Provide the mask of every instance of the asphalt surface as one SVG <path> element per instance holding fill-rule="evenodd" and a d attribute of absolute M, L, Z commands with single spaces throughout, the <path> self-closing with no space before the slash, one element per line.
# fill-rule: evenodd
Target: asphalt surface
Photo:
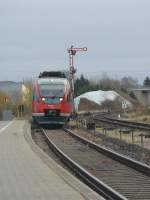
<path fill-rule="evenodd" d="M 84 199 L 82 195 L 68 184 L 48 167 L 38 156 L 38 155 L 34 153 L 27 142 L 24 137 L 24 130 L 25 120 L 15 120 L 11 122 L 0 122 L 0 199 L 5 200 L 66 200 L 82 200 Z"/>

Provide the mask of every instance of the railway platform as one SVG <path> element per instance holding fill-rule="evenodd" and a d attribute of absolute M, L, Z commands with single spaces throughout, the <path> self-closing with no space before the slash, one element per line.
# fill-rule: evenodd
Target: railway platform
<path fill-rule="evenodd" d="M 14 120 L 10 122 L 0 122 L 0 199 L 7 200 L 72 200 L 82 200 L 86 199 L 99 200 L 104 200 L 102 198 L 82 183 L 59 166 L 47 155 L 38 148 L 36 144 L 32 140 L 30 130 L 30 126 L 27 121 L 23 120 Z"/>

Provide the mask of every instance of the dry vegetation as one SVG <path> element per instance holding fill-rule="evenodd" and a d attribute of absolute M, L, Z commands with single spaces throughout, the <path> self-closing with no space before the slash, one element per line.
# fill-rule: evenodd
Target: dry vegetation
<path fill-rule="evenodd" d="M 139 105 L 134 111 L 127 113 L 125 113 L 121 116 L 124 118 L 126 118 L 132 121 L 142 122 L 146 123 L 150 123 L 150 108 L 142 107 L 144 106 Z"/>
<path fill-rule="evenodd" d="M 101 109 L 100 105 L 99 105 L 94 102 L 88 100 L 84 98 L 83 97 L 80 101 L 80 103 L 78 109 L 81 111 L 88 111 L 95 110 L 93 111 L 97 110 L 101 110 Z"/>

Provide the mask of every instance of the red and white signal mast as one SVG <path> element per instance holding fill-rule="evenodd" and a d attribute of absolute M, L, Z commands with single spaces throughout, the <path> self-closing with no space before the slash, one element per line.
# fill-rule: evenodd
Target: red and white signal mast
<path fill-rule="evenodd" d="M 69 48 L 67 49 L 69 56 L 69 77 L 71 85 L 71 91 L 73 99 L 73 112 L 75 112 L 74 103 L 74 74 L 76 73 L 76 69 L 74 67 L 74 59 L 73 59 L 77 52 L 82 51 L 87 51 L 87 47 L 79 48 L 74 48 L 72 44 L 71 48 Z"/>

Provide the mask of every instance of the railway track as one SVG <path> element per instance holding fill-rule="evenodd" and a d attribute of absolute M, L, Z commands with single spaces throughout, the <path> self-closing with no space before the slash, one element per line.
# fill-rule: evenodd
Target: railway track
<path fill-rule="evenodd" d="M 96 123 L 100 122 L 104 123 L 118 127 L 126 127 L 132 129 L 136 129 L 146 131 L 150 131 L 150 124 L 137 122 L 125 120 L 120 120 L 109 116 L 109 114 L 98 114 L 94 116 L 93 115 L 93 119 Z"/>
<path fill-rule="evenodd" d="M 107 199 L 116 200 L 123 200 L 127 199 L 132 200 L 150 200 L 150 178 L 149 180 L 150 172 L 150 168 L 146 165 L 140 163 L 124 156 L 122 156 L 110 150 L 108 150 L 93 143 L 82 137 L 79 137 L 78 135 L 67 129 L 61 130 L 46 130 L 42 129 L 43 134 L 49 146 L 60 158 L 60 159 L 91 187 L 96 191 L 101 194 Z"/>
<path fill-rule="evenodd" d="M 126 140 L 121 140 L 118 138 L 112 137 L 100 131 L 96 131 L 88 130 L 85 128 L 81 128 L 79 129 L 75 129 L 75 130 L 79 135 L 84 137 L 93 141 L 98 145 L 106 147 L 107 149 L 111 149 L 114 151 L 127 156 L 140 162 L 150 165 L 150 150 L 140 146 L 140 145 L 135 144 L 131 144 L 125 141 Z"/>

